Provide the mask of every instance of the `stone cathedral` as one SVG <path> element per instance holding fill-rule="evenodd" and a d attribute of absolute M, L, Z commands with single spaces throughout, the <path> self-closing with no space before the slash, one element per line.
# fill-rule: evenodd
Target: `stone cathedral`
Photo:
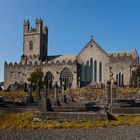
<path fill-rule="evenodd" d="M 104 85 L 108 79 L 109 72 L 109 68 L 112 67 L 113 76 L 116 81 L 118 86 L 129 85 L 130 83 L 130 79 L 132 75 L 136 65 L 139 64 L 139 59 L 136 49 L 129 52 L 107 52 L 100 47 L 94 40 L 92 37 L 82 50 L 77 54 L 48 56 L 48 27 L 43 25 L 43 21 L 40 19 L 36 19 L 36 24 L 35 28 L 31 28 L 29 20 L 24 21 L 23 46 L 23 53 L 21 59 L 19 63 L 9 63 L 5 62 L 4 71 L 4 85 L 5 91 L 11 84 L 12 86 L 15 82 L 20 83 L 28 83 L 27 79 L 33 71 L 37 68 L 41 68 L 48 80 L 50 81 L 49 86 L 53 87 L 56 81 L 60 87 L 63 83 L 67 87 L 72 86 L 70 87 L 74 88 L 78 86 L 99 85 L 101 84 Z"/>

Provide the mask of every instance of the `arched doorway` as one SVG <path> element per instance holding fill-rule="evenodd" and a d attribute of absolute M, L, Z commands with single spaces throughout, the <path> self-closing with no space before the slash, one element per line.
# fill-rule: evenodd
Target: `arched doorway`
<path fill-rule="evenodd" d="M 52 88 L 53 78 L 54 80 L 53 74 L 51 72 L 47 72 L 45 76 L 46 83 L 49 88 Z"/>
<path fill-rule="evenodd" d="M 67 67 L 63 69 L 60 75 L 60 85 L 65 87 L 63 88 L 65 89 L 69 87 L 71 87 L 73 79 L 73 77 L 72 73 L 69 68 L 67 68 Z"/>

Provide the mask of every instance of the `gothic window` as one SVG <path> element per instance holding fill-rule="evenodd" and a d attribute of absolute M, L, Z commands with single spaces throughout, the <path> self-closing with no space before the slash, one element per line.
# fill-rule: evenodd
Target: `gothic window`
<path fill-rule="evenodd" d="M 11 78 L 15 78 L 15 72 L 11 72 L 10 75 Z"/>
<path fill-rule="evenodd" d="M 119 73 L 119 86 L 121 86 L 121 73 Z"/>
<path fill-rule="evenodd" d="M 116 74 L 116 78 L 117 86 L 119 82 L 118 81 L 118 74 Z"/>
<path fill-rule="evenodd" d="M 48 87 L 51 88 L 52 87 L 53 79 L 54 78 L 52 73 L 51 72 L 47 72 L 45 76 L 45 81 Z"/>
<path fill-rule="evenodd" d="M 91 81 L 90 80 L 90 76 L 89 69 L 89 62 L 88 60 L 86 64 L 87 70 L 87 82 Z"/>
<path fill-rule="evenodd" d="M 87 80 L 87 65 L 85 63 L 84 68 L 84 82 L 88 81 Z"/>
<path fill-rule="evenodd" d="M 100 62 L 99 65 L 99 81 L 102 81 L 102 62 Z"/>
<path fill-rule="evenodd" d="M 97 81 L 97 61 L 95 59 L 94 64 L 94 82 Z"/>
<path fill-rule="evenodd" d="M 121 82 L 123 87 L 124 83 L 124 75 L 122 73 L 122 78 L 121 76 L 122 80 Z"/>
<path fill-rule="evenodd" d="M 93 79 L 93 59 L 91 57 L 90 62 L 90 80 L 92 83 Z"/>
<path fill-rule="evenodd" d="M 124 84 L 124 74 L 118 73 L 120 74 L 116 74 L 116 81 L 118 86 L 123 86 Z"/>
<path fill-rule="evenodd" d="M 33 42 L 31 40 L 29 43 L 29 50 L 33 50 Z"/>
<path fill-rule="evenodd" d="M 81 81 L 84 82 L 84 64 L 82 64 L 81 68 L 82 66 L 81 71 L 81 77 L 82 75 Z"/>
<path fill-rule="evenodd" d="M 73 78 L 72 72 L 71 72 L 69 68 L 67 68 L 67 67 L 63 69 L 60 75 L 60 85 L 64 87 L 64 89 L 65 89 L 71 86 Z"/>

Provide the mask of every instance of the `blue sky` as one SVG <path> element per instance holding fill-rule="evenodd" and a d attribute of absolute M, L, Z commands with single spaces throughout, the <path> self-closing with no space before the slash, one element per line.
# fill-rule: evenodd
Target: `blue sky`
<path fill-rule="evenodd" d="M 0 0 L 0 81 L 4 80 L 3 79 L 4 69 L 4 61 L 11 62 L 19 62 L 22 54 L 23 40 L 23 23 L 24 19 L 29 19 L 32 27 L 34 27 L 35 19 L 36 17 L 40 18 L 41 17 L 47 25 L 49 29 L 49 40 L 48 44 L 49 48 L 49 55 L 58 54 L 64 54 L 79 53 L 82 48 L 86 45 L 92 34 L 94 39 L 101 47 L 107 51 L 127 51 L 137 49 L 139 55 L 140 53 L 140 4 L 140 0 Z"/>

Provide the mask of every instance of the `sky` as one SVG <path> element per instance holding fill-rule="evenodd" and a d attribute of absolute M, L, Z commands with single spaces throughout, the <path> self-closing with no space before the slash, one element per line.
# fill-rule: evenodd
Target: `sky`
<path fill-rule="evenodd" d="M 48 43 L 48 47 L 49 55 L 66 54 L 75 54 L 79 53 L 82 49 L 88 42 L 92 36 L 95 41 L 107 52 L 120 51 L 130 51 L 136 49 L 140 56 L 140 0 L 0 0 L 0 81 L 3 81 L 4 77 L 4 61 L 16 63 L 15 62 L 20 62 L 20 58 L 23 53 L 23 21 L 28 18 L 32 27 L 35 27 L 35 18 L 41 18 L 48 27 L 49 28 Z"/>

